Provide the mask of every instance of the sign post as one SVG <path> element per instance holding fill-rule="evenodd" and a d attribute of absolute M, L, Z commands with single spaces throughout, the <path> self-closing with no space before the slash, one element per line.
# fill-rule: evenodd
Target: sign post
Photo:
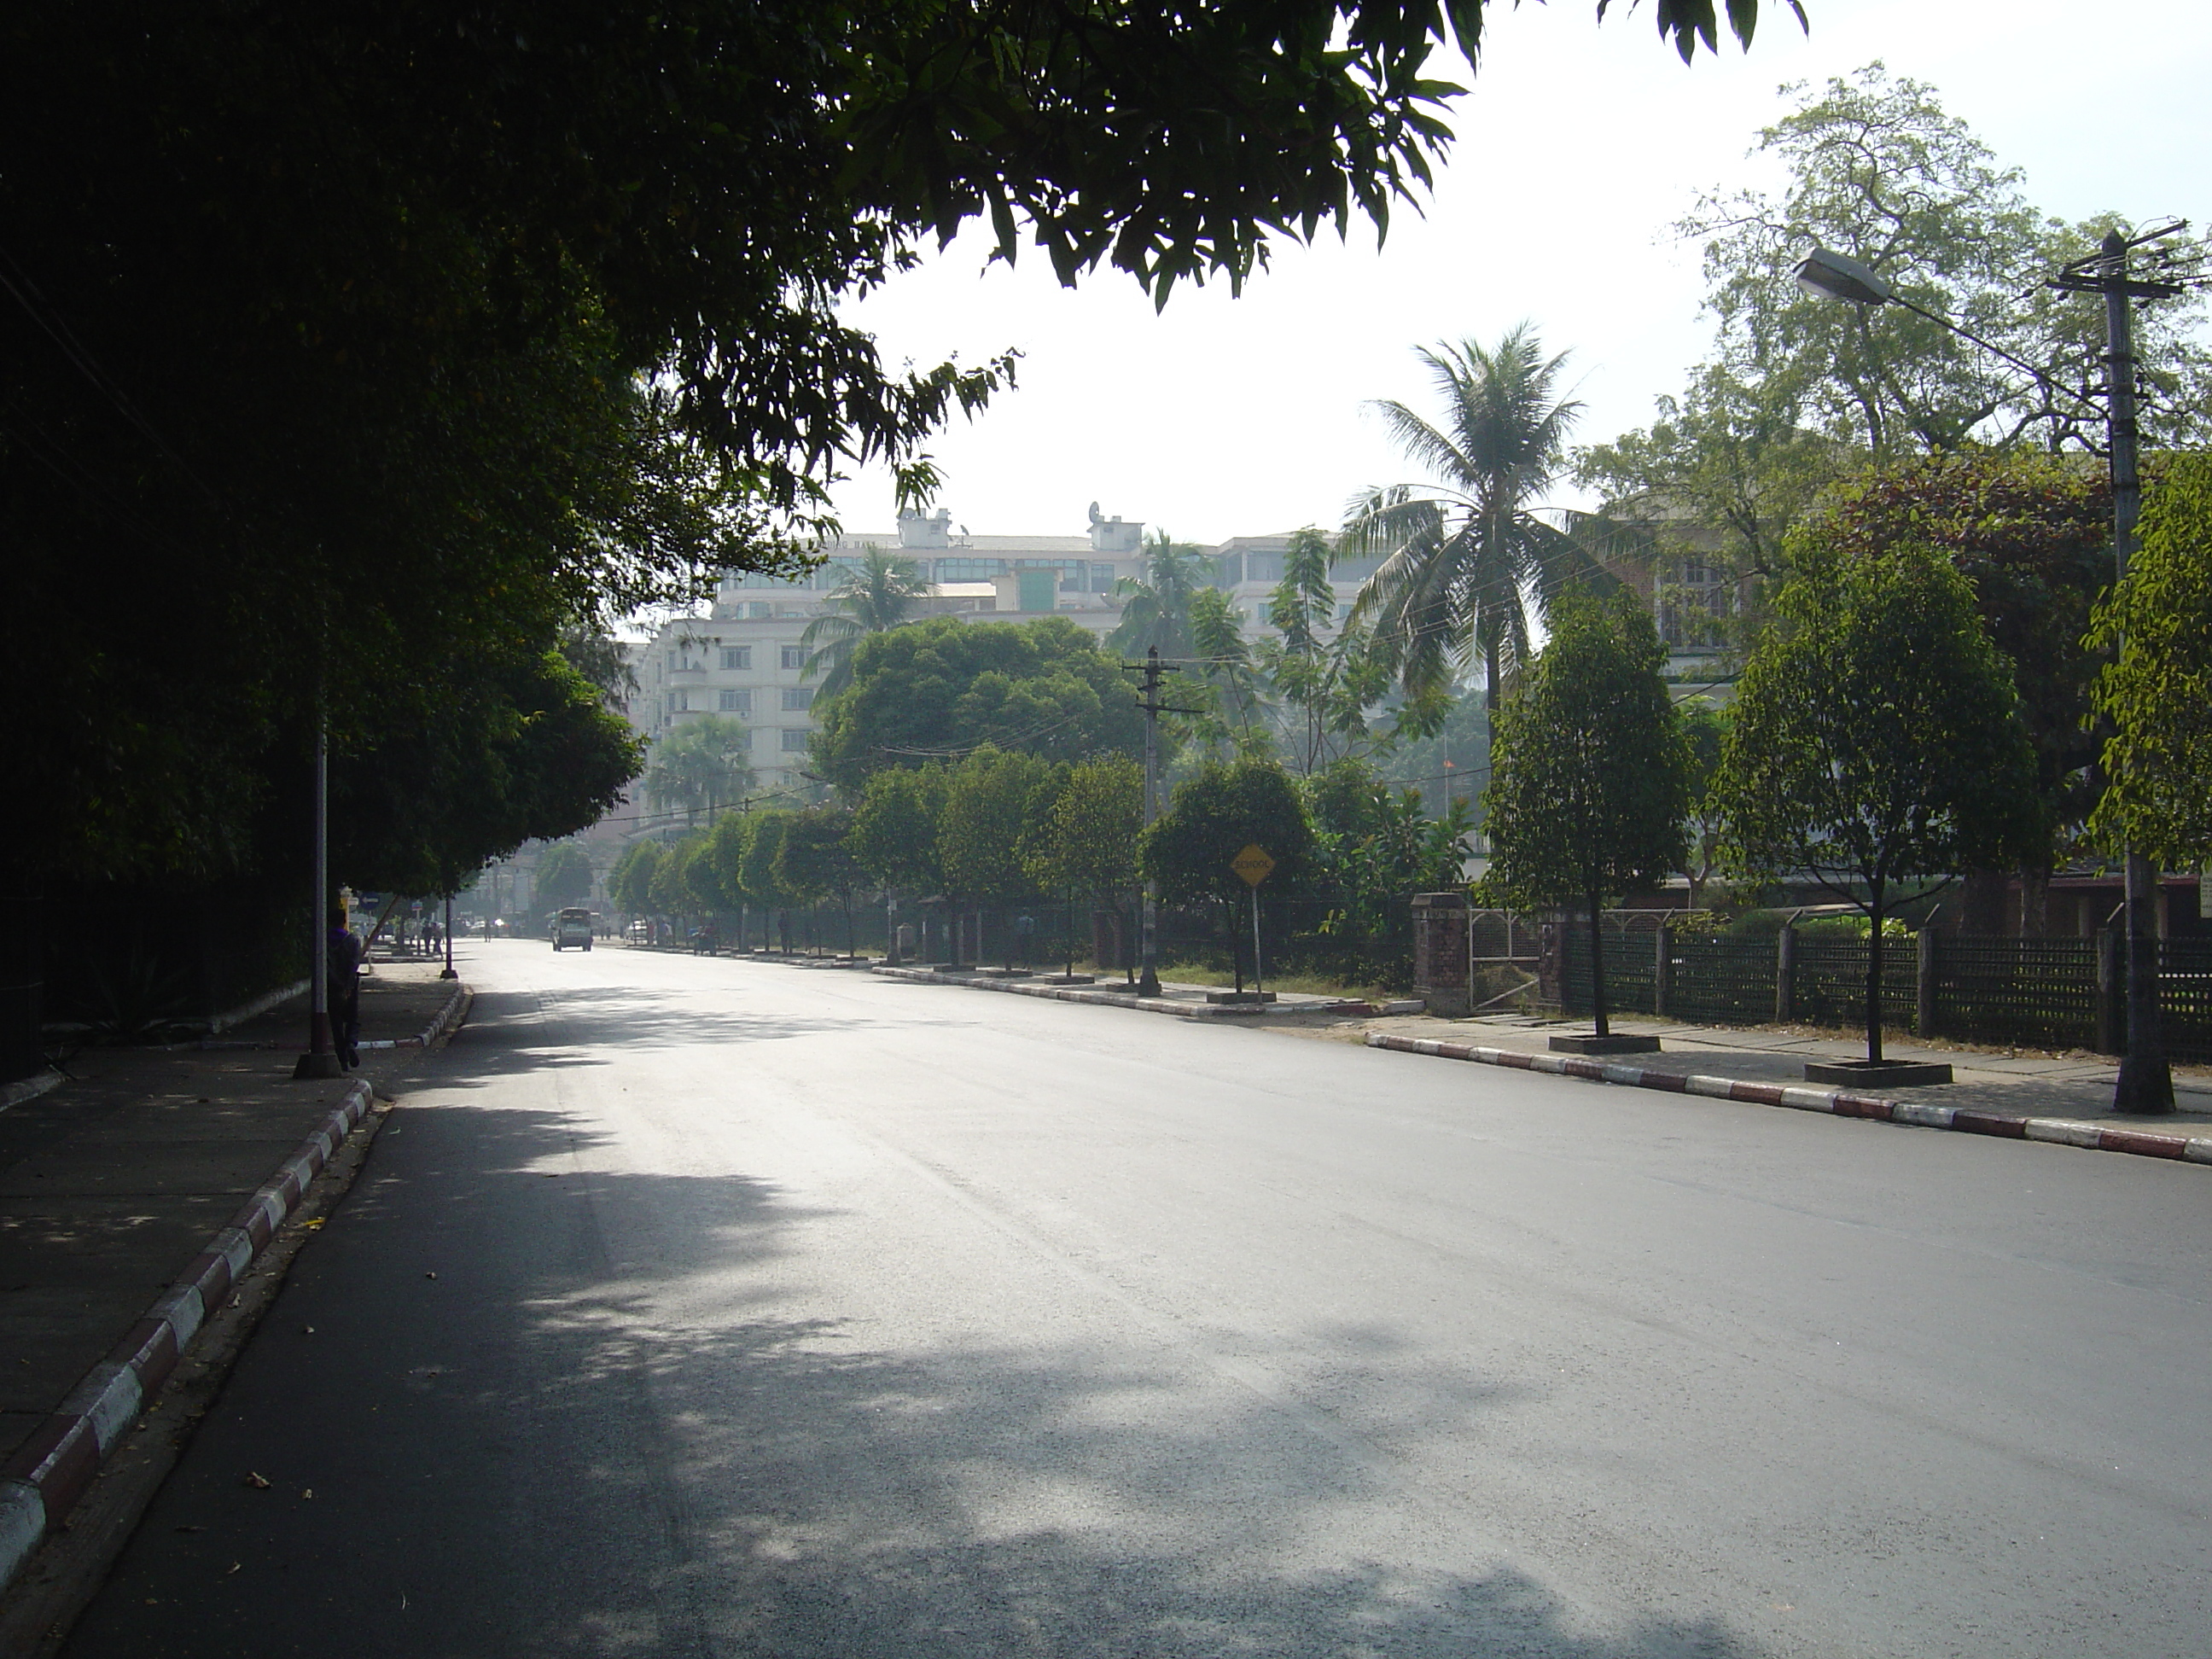
<path fill-rule="evenodd" d="M 1276 866 L 1272 857 L 1255 843 L 1247 844 L 1231 862 L 1231 868 L 1247 884 L 1250 892 L 1254 957 L 1254 988 L 1255 998 L 1264 992 L 1261 963 L 1261 927 L 1258 888 Z"/>

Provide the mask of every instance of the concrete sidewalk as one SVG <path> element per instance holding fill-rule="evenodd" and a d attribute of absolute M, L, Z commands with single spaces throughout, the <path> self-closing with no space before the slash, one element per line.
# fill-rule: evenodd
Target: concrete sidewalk
<path fill-rule="evenodd" d="M 2117 1060 L 2086 1054 L 2061 1054 L 1885 1040 L 1885 1054 L 1897 1059 L 1936 1060 L 1953 1065 L 1954 1081 L 1950 1085 L 1880 1091 L 1886 1098 L 2010 1115 L 2052 1116 L 2200 1133 L 2212 1121 L 2212 1067 L 2175 1066 L 2177 1113 L 2168 1117 L 2121 1116 L 2111 1109 Z M 1613 1030 L 1660 1037 L 1661 1054 L 1620 1057 L 1632 1066 L 1795 1087 L 1804 1087 L 1803 1062 L 1811 1058 L 1860 1058 L 1863 1042 L 1803 1028 L 1728 1028 L 1686 1025 L 1632 1017 L 1612 1020 Z M 1306 1036 L 1363 1042 L 1370 1031 L 1530 1053 L 1547 1052 L 1552 1034 L 1589 1029 L 1589 1023 L 1504 1015 L 1449 1020 L 1425 1016 L 1348 1021 L 1308 1030 Z"/>
<path fill-rule="evenodd" d="M 207 1047 L 86 1049 L 65 1062 L 70 1080 L 0 1114 L 0 1468 L 48 1425 L 66 1398 L 147 1317 L 150 1307 L 362 1079 L 379 1093 L 421 1052 L 421 1036 L 464 995 L 457 982 L 438 980 L 436 963 L 379 963 L 362 984 L 363 1038 L 398 1045 L 368 1052 L 362 1072 L 335 1080 L 294 1083 L 290 1073 L 306 1029 L 303 994 L 235 1026 Z"/>

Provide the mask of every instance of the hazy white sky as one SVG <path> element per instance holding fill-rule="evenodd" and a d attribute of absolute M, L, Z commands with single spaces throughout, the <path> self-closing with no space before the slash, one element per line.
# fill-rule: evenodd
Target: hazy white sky
<path fill-rule="evenodd" d="M 1196 541 L 1335 523 L 1356 489 L 1409 477 L 1364 404 L 1380 397 L 1431 406 L 1412 346 L 1447 337 L 1491 340 L 1519 319 L 1534 320 L 1547 350 L 1571 349 L 1571 379 L 1589 408 L 1577 436 L 1595 442 L 1649 421 L 1653 397 L 1675 389 L 1706 347 L 1698 252 L 1669 229 L 1704 190 L 1770 183 L 1745 156 L 1760 127 L 1784 112 L 1779 83 L 1840 76 L 1878 58 L 1895 74 L 1928 82 L 2005 163 L 2023 167 L 2030 201 L 2069 220 L 2110 208 L 2136 219 L 2212 216 L 2204 167 L 2212 152 L 2212 10 L 2200 0 L 1807 0 L 1808 36 L 1771 0 L 1754 47 L 1684 65 L 1622 0 L 1601 27 L 1591 0 L 1492 6 L 1482 72 L 1449 118 L 1460 136 L 1425 217 L 1401 210 L 1379 252 L 1369 227 L 1308 249 L 1279 246 L 1273 267 L 1233 300 L 1224 287 L 1178 290 L 1162 316 L 1127 277 L 1103 272 L 1062 290 L 1041 256 L 986 270 L 981 244 L 964 241 L 849 313 L 897 363 L 1022 349 L 1019 387 L 932 446 L 947 479 L 940 503 L 975 533 L 1080 533 L 1088 502 Z M 888 529 L 894 517 L 887 477 L 858 476 L 836 497 L 849 530 Z"/>

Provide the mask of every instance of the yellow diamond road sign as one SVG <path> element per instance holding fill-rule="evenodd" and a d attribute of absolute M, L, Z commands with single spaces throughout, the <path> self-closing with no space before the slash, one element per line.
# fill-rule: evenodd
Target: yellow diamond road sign
<path fill-rule="evenodd" d="M 1249 844 L 1231 860 L 1231 868 L 1249 884 L 1255 887 L 1266 879 L 1275 866 L 1275 860 L 1264 850 L 1256 844 Z"/>

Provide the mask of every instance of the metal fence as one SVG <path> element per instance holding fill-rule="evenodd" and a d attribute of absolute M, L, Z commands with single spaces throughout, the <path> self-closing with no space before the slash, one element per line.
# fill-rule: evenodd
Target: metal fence
<path fill-rule="evenodd" d="M 2044 939 L 1928 934 L 1885 940 L 1881 1009 L 1884 1025 L 1926 1036 L 2053 1048 L 2118 1049 L 2125 1026 L 2117 941 L 2105 938 Z M 1796 934 L 1743 939 L 1609 929 L 1604 946 L 1608 1010 L 1619 1013 L 1650 1013 L 1695 1024 L 1745 1024 L 1788 1021 L 1850 1028 L 1863 1023 L 1867 941 Z M 2160 943 L 2160 998 L 2165 1042 L 2174 1060 L 2212 1064 L 2212 939 L 2188 939 Z M 1586 928 L 1567 925 L 1559 934 L 1561 1002 L 1570 1014 L 1588 1013 L 1594 1006 Z"/>

